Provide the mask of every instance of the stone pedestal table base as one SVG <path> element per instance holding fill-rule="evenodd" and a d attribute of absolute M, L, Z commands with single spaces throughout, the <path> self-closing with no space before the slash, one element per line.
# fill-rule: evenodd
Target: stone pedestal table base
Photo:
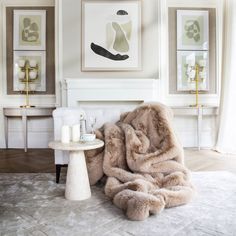
<path fill-rule="evenodd" d="M 88 175 L 85 158 L 84 151 L 70 151 L 69 161 L 68 166 L 66 183 L 65 198 L 69 200 L 83 200 L 87 199 L 91 197 L 91 193 Z"/>

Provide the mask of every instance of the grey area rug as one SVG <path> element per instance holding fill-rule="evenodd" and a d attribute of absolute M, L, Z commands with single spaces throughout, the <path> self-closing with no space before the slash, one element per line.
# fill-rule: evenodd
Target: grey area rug
<path fill-rule="evenodd" d="M 110 201 L 104 194 L 101 186 L 96 186 L 92 188 L 92 198 L 81 202 L 72 202 L 64 199 L 65 178 L 57 186 L 54 174 L 0 174 L 0 235 L 56 235 L 63 236 L 84 235 L 102 236 L 104 235 L 115 236 L 146 235 L 163 236 L 173 235 L 177 236 L 226 235 L 236 235 L 236 176 L 227 172 L 197 172 L 192 174 L 193 182 L 197 189 L 198 193 L 193 201 L 187 205 L 169 209 L 165 209 L 161 214 L 152 216 L 142 222 L 135 222 L 127 220 L 122 211 L 113 205 Z"/>

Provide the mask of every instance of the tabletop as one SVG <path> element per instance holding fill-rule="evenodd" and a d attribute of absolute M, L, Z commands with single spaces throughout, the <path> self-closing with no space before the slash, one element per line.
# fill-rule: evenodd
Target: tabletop
<path fill-rule="evenodd" d="M 63 143 L 60 141 L 54 141 L 49 143 L 49 147 L 56 150 L 69 151 L 78 151 L 89 150 L 99 148 L 103 146 L 104 144 L 104 142 L 103 141 L 99 139 L 95 139 L 94 141 L 85 142 L 81 141 L 77 142 Z"/>

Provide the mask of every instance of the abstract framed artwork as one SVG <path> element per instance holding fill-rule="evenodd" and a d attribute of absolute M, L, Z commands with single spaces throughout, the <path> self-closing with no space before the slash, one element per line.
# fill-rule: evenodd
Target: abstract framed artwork
<path fill-rule="evenodd" d="M 205 62 L 204 68 L 203 68 L 201 72 L 199 72 L 199 77 L 198 86 L 200 91 L 208 91 L 209 89 L 209 62 L 208 51 L 178 51 L 177 54 L 177 91 L 192 91 L 196 90 L 195 69 L 195 64 L 201 64 L 201 62 Z M 188 66 L 191 65 L 190 67 Z"/>
<path fill-rule="evenodd" d="M 13 50 L 46 50 L 46 10 L 14 10 L 14 25 L 13 30 L 14 46 Z"/>
<path fill-rule="evenodd" d="M 177 10 L 177 50 L 208 50 L 209 48 L 209 13 L 208 11 L 196 10 Z"/>
<path fill-rule="evenodd" d="M 34 61 L 37 66 L 37 72 L 38 70 L 37 79 L 30 84 L 34 84 L 35 90 L 35 91 L 42 92 L 46 91 L 46 55 L 45 51 L 14 51 L 14 68 L 13 87 L 13 91 L 21 91 L 21 84 L 22 84 L 19 77 L 20 69 L 20 61 L 26 61 L 24 62 Z"/>
<path fill-rule="evenodd" d="M 91 1 L 83 0 L 82 5 L 82 71 L 110 71 L 139 70 L 141 69 L 141 0 L 117 1 Z"/>

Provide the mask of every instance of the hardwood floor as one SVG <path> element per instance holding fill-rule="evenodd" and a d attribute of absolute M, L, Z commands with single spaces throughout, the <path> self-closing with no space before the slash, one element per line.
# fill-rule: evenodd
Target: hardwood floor
<path fill-rule="evenodd" d="M 53 150 L 49 149 L 28 149 L 28 152 L 26 153 L 21 149 L 0 149 L 0 173 L 55 173 L 54 156 Z M 203 150 L 199 151 L 192 149 L 185 149 L 185 163 L 187 167 L 191 170 L 196 171 L 213 171 L 222 170 L 229 171 L 236 174 L 236 155 L 225 155 L 209 150 Z M 66 171 L 66 168 L 62 168 L 62 171 Z"/>
<path fill-rule="evenodd" d="M 231 155 L 221 154 L 217 152 L 210 150 L 199 150 L 201 151 L 190 149 L 185 149 L 185 163 L 188 168 L 193 171 L 228 171 L 233 173 L 236 174 L 236 155 Z"/>
<path fill-rule="evenodd" d="M 54 154 L 53 150 L 49 149 L 28 149 L 28 153 L 25 153 L 23 149 L 0 149 L 0 172 L 3 173 L 46 173 L 55 172 L 54 158 Z"/>

